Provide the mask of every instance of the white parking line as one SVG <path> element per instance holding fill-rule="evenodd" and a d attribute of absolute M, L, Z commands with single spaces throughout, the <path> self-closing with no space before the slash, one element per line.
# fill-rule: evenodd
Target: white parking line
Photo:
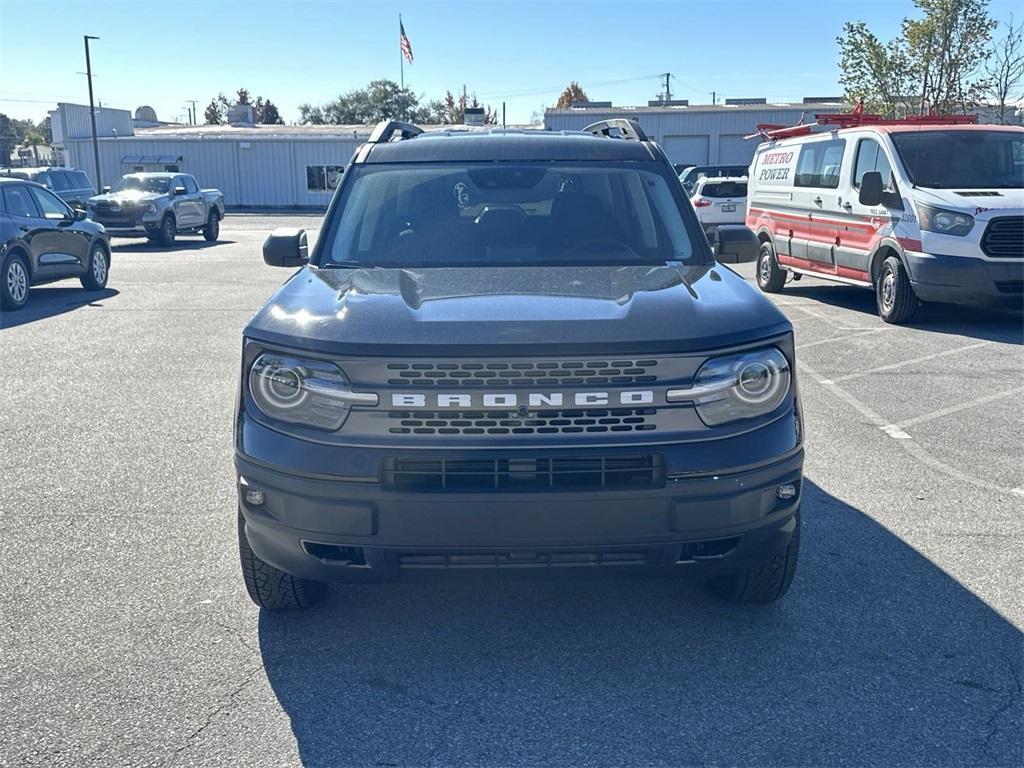
<path fill-rule="evenodd" d="M 892 330 L 888 327 L 878 327 L 859 331 L 841 336 L 828 338 L 802 344 L 798 344 L 794 347 L 799 350 L 826 344 L 833 342 L 837 342 L 855 338 L 862 336 Z"/>
<path fill-rule="evenodd" d="M 919 357 L 869 369 L 833 378 L 833 382 L 838 383 L 865 376 L 898 369 L 905 366 L 928 361 L 937 358 L 992 345 L 989 341 L 976 343 Z"/>
<path fill-rule="evenodd" d="M 896 440 L 896 444 L 920 462 L 943 474 L 967 484 L 997 493 L 1024 496 L 1024 489 L 1005 487 L 974 476 L 942 461 L 929 453 L 898 425 L 887 420 L 853 395 L 819 374 L 812 367 L 801 361 L 797 361 L 797 368 L 807 374 L 817 383 L 851 406 L 872 424 L 890 437 Z"/>
<path fill-rule="evenodd" d="M 1009 396 L 1024 392 L 1024 387 L 1017 387 L 1012 389 L 988 395 L 966 403 L 962 403 L 902 421 L 897 424 L 900 429 L 924 423 Z"/>

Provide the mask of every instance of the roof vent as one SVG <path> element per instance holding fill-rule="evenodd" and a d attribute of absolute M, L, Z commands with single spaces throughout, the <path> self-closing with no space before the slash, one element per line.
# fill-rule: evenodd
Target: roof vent
<path fill-rule="evenodd" d="M 577 109 L 609 108 L 613 106 L 611 101 L 573 101 L 570 108 Z"/>
<path fill-rule="evenodd" d="M 466 107 L 464 113 L 464 125 L 469 126 L 485 126 L 485 111 L 483 107 Z"/>
<path fill-rule="evenodd" d="M 725 98 L 725 105 L 756 105 L 767 104 L 767 98 Z"/>
<path fill-rule="evenodd" d="M 843 103 L 844 100 L 842 96 L 822 96 L 818 97 L 804 97 L 802 101 L 805 104 L 841 103 Z"/>
<path fill-rule="evenodd" d="M 239 125 L 250 126 L 254 125 L 254 114 L 252 105 L 248 104 L 237 104 L 228 109 L 228 123 L 233 126 Z"/>
<path fill-rule="evenodd" d="M 689 106 L 689 100 L 650 100 L 648 103 L 648 107 L 670 107 Z"/>

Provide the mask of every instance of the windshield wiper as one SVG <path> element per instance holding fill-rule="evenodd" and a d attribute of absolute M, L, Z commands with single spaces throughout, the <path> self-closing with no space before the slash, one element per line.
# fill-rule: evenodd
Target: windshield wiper
<path fill-rule="evenodd" d="M 338 268 L 361 269 L 370 269 L 377 268 L 378 265 L 352 261 L 330 261 L 320 265 L 320 268 Z"/>

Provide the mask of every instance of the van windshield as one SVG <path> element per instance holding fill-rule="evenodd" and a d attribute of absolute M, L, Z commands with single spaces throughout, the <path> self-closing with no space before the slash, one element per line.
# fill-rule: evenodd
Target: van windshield
<path fill-rule="evenodd" d="M 991 189 L 1024 188 L 1024 131 L 957 130 L 953 129 L 892 133 L 891 137 L 911 181 L 918 186 L 930 188 L 954 188 L 961 189 L 980 188 Z"/>
<path fill-rule="evenodd" d="M 669 184 L 658 163 L 625 163 L 602 165 L 590 163 L 448 163 L 355 166 L 346 182 L 319 258 L 320 266 L 400 267 L 652 264 L 708 258 L 703 250 L 695 251 L 696 237 L 684 218 L 676 184 Z"/>

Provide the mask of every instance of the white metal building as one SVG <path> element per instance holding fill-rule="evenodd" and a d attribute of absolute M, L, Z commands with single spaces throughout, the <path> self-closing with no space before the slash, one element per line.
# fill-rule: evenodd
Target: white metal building
<path fill-rule="evenodd" d="M 768 104 L 762 99 L 734 99 L 720 105 L 690 105 L 685 102 L 675 102 L 670 106 L 624 107 L 592 106 L 577 106 L 567 109 L 548 109 L 545 114 L 545 127 L 550 130 L 578 130 L 591 123 L 612 118 L 627 118 L 637 120 L 646 133 L 662 146 L 673 163 L 714 164 L 747 164 L 752 160 L 758 141 L 744 140 L 744 136 L 754 134 L 757 123 L 796 124 L 804 114 L 806 121 L 813 122 L 815 114 L 838 112 L 847 108 L 836 98 L 821 99 L 809 98 L 798 104 Z"/>

